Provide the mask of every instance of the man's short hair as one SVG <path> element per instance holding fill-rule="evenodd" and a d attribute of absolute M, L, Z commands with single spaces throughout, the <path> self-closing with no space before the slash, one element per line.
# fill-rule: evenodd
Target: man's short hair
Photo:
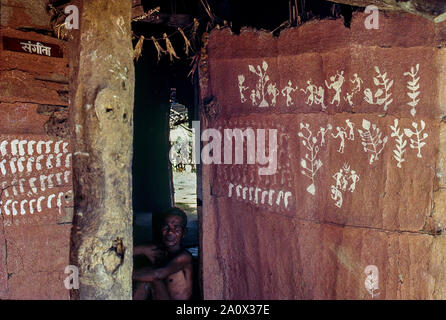
<path fill-rule="evenodd" d="M 185 228 L 186 228 L 187 224 L 187 216 L 184 211 L 176 207 L 172 207 L 162 212 L 162 222 L 164 222 L 167 217 L 170 216 L 177 216 L 182 218 L 182 227 Z"/>

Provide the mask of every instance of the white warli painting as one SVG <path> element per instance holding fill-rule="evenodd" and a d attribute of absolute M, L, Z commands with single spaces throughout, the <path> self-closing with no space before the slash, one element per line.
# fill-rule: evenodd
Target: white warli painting
<path fill-rule="evenodd" d="M 305 89 L 300 89 L 300 91 L 307 95 L 305 102 L 308 106 L 312 106 L 313 104 L 322 106 L 322 110 L 324 110 L 328 107 L 324 104 L 325 95 L 325 91 L 323 87 L 321 86 L 317 86 L 312 83 L 312 79 L 308 79 Z"/>
<path fill-rule="evenodd" d="M 353 99 L 356 94 L 360 92 L 361 92 L 361 88 L 363 81 L 358 75 L 359 74 L 355 73 L 352 80 L 351 78 L 350 81 L 354 87 L 352 91 L 348 93 L 346 93 L 346 95 L 344 98 L 345 101 L 348 102 L 351 107 L 355 106 L 354 105 Z"/>
<path fill-rule="evenodd" d="M 372 78 L 377 89 L 374 94 L 371 89 L 367 88 L 364 91 L 364 100 L 370 104 L 383 106 L 384 111 L 387 111 L 389 106 L 393 102 L 391 90 L 394 82 L 387 77 L 387 73 L 381 73 L 381 72 L 378 66 L 375 66 L 375 70 L 377 75 Z"/>
<path fill-rule="evenodd" d="M 423 132 L 425 128 L 425 123 L 422 119 L 419 126 L 416 122 L 412 122 L 413 131 L 410 129 L 404 129 L 404 132 L 406 136 L 410 139 L 410 148 L 415 149 L 417 149 L 417 157 L 422 159 L 421 150 L 426 144 L 425 140 L 428 138 L 428 134 L 424 132 L 423 134 Z"/>
<path fill-rule="evenodd" d="M 379 296 L 379 273 L 378 268 L 374 265 L 369 265 L 363 270 L 366 275 L 365 281 L 364 282 L 365 288 L 372 298 Z"/>
<path fill-rule="evenodd" d="M 347 77 L 343 70 L 339 70 L 324 81 L 325 85 L 319 86 L 310 78 L 302 85 L 290 79 L 283 88 L 278 88 L 276 83 L 271 82 L 268 73 L 268 64 L 264 61 L 260 66 L 249 65 L 249 71 L 257 76 L 255 88 L 251 90 L 245 83 L 245 75 L 239 75 L 238 79 L 241 102 L 245 103 L 249 98 L 254 106 L 263 107 L 276 106 L 280 96 L 287 107 L 295 106 L 297 95 L 304 95 L 304 103 L 311 107 L 319 105 L 323 111 L 327 109 L 325 102 L 325 94 L 331 105 L 340 106 L 342 102 L 354 108 L 356 101 L 363 96 L 364 101 L 371 105 L 382 106 L 384 111 L 388 111 L 393 101 L 393 94 L 394 82 L 393 77 L 376 65 L 372 68 L 375 73 L 372 77 L 374 87 L 367 88 L 364 84 L 364 79 L 357 73 L 353 73 L 353 77 Z M 344 126 L 333 126 L 329 124 L 313 131 L 308 123 L 301 122 L 298 136 L 304 148 L 300 160 L 301 174 L 311 180 L 310 184 L 306 187 L 306 191 L 314 196 L 318 190 L 315 184 L 315 178 L 323 165 L 320 152 L 330 139 L 336 142 L 336 151 L 341 154 L 345 154 L 345 148 L 348 141 L 355 142 L 355 133 L 359 133 L 362 146 L 365 153 L 369 156 L 368 161 L 370 165 L 379 160 L 389 140 L 388 136 L 375 124 L 365 119 L 359 124 L 347 119 Z M 415 150 L 418 158 L 422 158 L 422 152 L 427 142 L 426 124 L 422 119 L 418 122 L 412 122 L 412 128 L 402 128 L 397 118 L 390 127 L 390 138 L 393 138 L 393 158 L 398 168 L 402 168 L 403 164 L 407 161 L 408 145 L 408 139 L 410 149 Z M 331 187 L 331 196 L 337 207 L 342 208 L 344 192 L 353 192 L 359 179 L 359 174 L 350 169 L 350 165 L 346 164 L 332 176 L 336 182 Z M 230 198 L 234 193 L 243 200 L 247 198 L 255 203 L 265 203 L 270 204 L 274 202 L 274 193 L 280 201 L 285 201 L 285 193 L 272 190 L 260 190 L 259 188 L 230 185 Z M 421 94 L 420 87 L 420 64 L 413 64 L 408 72 L 403 72 L 406 80 L 407 96 L 411 99 L 406 103 L 411 107 L 410 112 L 412 118 L 416 116 Z M 351 84 L 349 92 L 343 92 L 343 86 L 348 80 Z M 288 198 L 293 196 L 288 192 Z"/>
<path fill-rule="evenodd" d="M 360 178 L 356 171 L 351 169 L 349 164 L 345 163 L 341 169 L 331 177 L 335 180 L 335 184 L 331 185 L 331 197 L 335 202 L 335 206 L 341 208 L 343 204 L 343 192 L 349 192 L 353 193 Z"/>
<path fill-rule="evenodd" d="M 262 65 L 257 65 L 257 69 L 253 65 L 249 65 L 249 71 L 253 73 L 258 76 L 258 78 L 255 91 L 254 88 L 251 93 L 251 101 L 254 106 L 262 107 L 269 107 L 269 103 L 266 99 L 267 89 L 267 84 L 270 80 L 269 76 L 267 75 L 268 65 L 266 61 L 263 61 Z"/>
<path fill-rule="evenodd" d="M 348 118 L 346 121 L 347 126 L 346 129 L 348 132 L 348 140 L 354 141 L 355 137 L 354 130 L 354 126 L 355 126 L 353 122 L 351 122 Z"/>
<path fill-rule="evenodd" d="M 239 90 L 240 92 L 241 102 L 244 103 L 248 100 L 246 99 L 245 95 L 245 91 L 249 89 L 249 87 L 244 86 L 245 78 L 245 76 L 244 75 L 238 75 Z"/>
<path fill-rule="evenodd" d="M 228 198 L 234 198 L 240 201 L 247 201 L 253 204 L 258 205 L 266 205 L 270 207 L 281 208 L 288 209 L 292 199 L 292 194 L 290 191 L 276 190 L 265 190 L 258 187 L 250 186 L 245 186 L 238 184 L 228 183 Z"/>
<path fill-rule="evenodd" d="M 295 104 L 294 103 L 290 94 L 298 90 L 298 87 L 293 87 L 293 84 L 291 80 L 289 82 L 288 80 L 288 85 L 282 89 L 282 92 L 281 92 L 284 97 L 286 97 L 286 104 L 287 106 L 291 106 Z"/>
<path fill-rule="evenodd" d="M 61 192 L 59 188 L 71 188 L 71 166 L 72 155 L 68 149 L 68 142 L 63 141 L 43 140 L 39 141 L 20 139 L 13 139 L 0 141 L 0 185 L 1 189 L 0 214 L 7 216 L 13 216 L 39 213 L 46 209 L 52 209 L 57 207 L 60 215 L 67 200 L 66 195 L 73 191 Z"/>
<path fill-rule="evenodd" d="M 331 76 L 330 79 L 330 83 L 328 83 L 325 79 L 325 83 L 327 87 L 327 88 L 335 91 L 335 93 L 332 99 L 331 104 L 335 104 L 335 102 L 337 106 L 339 106 L 341 101 L 341 95 L 342 87 L 345 81 L 344 72 L 345 71 L 337 71 L 336 75 Z"/>
<path fill-rule="evenodd" d="M 327 133 L 333 129 L 331 124 L 328 124 L 327 127 L 320 127 L 320 128 L 317 134 L 317 138 L 321 137 L 320 138 L 320 145 L 321 147 L 325 145 L 326 144 L 326 140 L 325 137 Z"/>
<path fill-rule="evenodd" d="M 398 168 L 402 168 L 402 163 L 406 161 L 404 158 L 404 153 L 406 152 L 407 140 L 404 139 L 404 132 L 402 132 L 398 126 L 399 122 L 398 119 L 394 119 L 394 124 L 389 126 L 391 127 L 392 132 L 390 136 L 395 138 L 395 148 L 393 151 L 393 156 L 394 158 L 397 162 L 397 166 Z"/>
<path fill-rule="evenodd" d="M 362 129 L 357 129 L 360 134 L 362 141 L 363 148 L 365 153 L 370 153 L 370 157 L 369 162 L 371 164 L 375 161 L 379 160 L 379 156 L 382 152 L 389 138 L 386 136 L 383 137 L 383 133 L 380 128 L 379 128 L 374 124 L 370 124 L 372 123 L 364 118 L 362 124 Z"/>
<path fill-rule="evenodd" d="M 272 83 L 267 72 L 269 67 L 267 62 L 263 61 L 260 66 L 248 65 L 249 71 L 257 77 L 255 88 L 251 88 L 245 85 L 246 79 L 244 74 L 238 75 L 238 85 L 241 103 L 245 103 L 249 99 L 253 106 L 262 107 L 276 106 L 278 101 L 278 96 L 283 96 L 287 107 L 295 105 L 293 97 L 297 92 L 305 95 L 305 103 L 309 106 L 320 105 L 323 111 L 327 109 L 324 101 L 326 92 L 323 86 L 316 85 L 311 78 L 302 86 L 295 84 L 293 80 L 289 80 L 283 88 L 278 88 L 276 83 Z M 374 70 L 376 74 L 372 77 L 375 88 L 367 88 L 363 89 L 364 80 L 355 72 L 352 77 L 347 80 L 344 70 L 336 71 L 336 74 L 330 76 L 329 80 L 325 80 L 325 86 L 332 94 L 330 104 L 340 106 L 342 102 L 346 102 L 351 108 L 355 105 L 353 98 L 362 92 L 364 96 L 364 101 L 372 105 L 378 105 L 383 107 L 383 111 L 388 111 L 389 107 L 393 101 L 392 89 L 395 81 L 389 77 L 387 72 L 383 72 L 378 66 L 374 66 Z M 410 78 L 407 81 L 407 94 L 411 99 L 407 104 L 411 106 L 410 115 L 415 116 L 416 112 L 416 108 L 420 101 L 420 92 L 419 77 L 420 65 L 412 66 L 409 72 L 404 72 L 403 75 Z M 342 93 L 342 88 L 346 81 L 350 81 L 352 88 L 350 92 Z"/>
<path fill-rule="evenodd" d="M 419 65 L 418 63 L 415 67 L 411 67 L 411 68 L 410 72 L 406 72 L 405 71 L 404 76 L 408 76 L 410 78 L 407 83 L 407 87 L 410 91 L 406 94 L 411 98 L 411 100 L 408 104 L 411 108 L 410 112 L 413 117 L 416 115 L 416 107 L 418 104 L 420 100 L 420 98 L 418 98 L 420 94 L 419 88 L 420 88 L 419 82 L 420 78 L 418 74 L 419 70 Z"/>
<path fill-rule="evenodd" d="M 306 189 L 310 194 L 315 195 L 316 191 L 315 181 L 314 178 L 316 174 L 323 165 L 322 161 L 318 157 L 319 152 L 322 145 L 318 138 L 318 135 L 313 136 L 313 134 L 308 123 L 300 123 L 300 132 L 298 132 L 298 137 L 300 137 L 303 146 L 307 149 L 308 153 L 305 154 L 304 158 L 302 158 L 300 164 L 303 169 L 301 172 L 303 175 L 311 179 L 311 183 Z"/>
<path fill-rule="evenodd" d="M 272 106 L 276 106 L 277 102 L 277 97 L 279 96 L 280 92 L 275 83 L 271 83 L 268 85 L 267 92 L 270 97 L 271 95 L 271 104 Z"/>
<path fill-rule="evenodd" d="M 338 139 L 340 140 L 339 145 L 339 149 L 338 147 L 337 152 L 342 153 L 344 153 L 345 143 L 345 141 L 347 137 L 347 133 L 345 128 L 341 127 L 336 127 L 336 133 L 332 133 L 331 135 L 334 139 Z"/>
<path fill-rule="evenodd" d="M 346 121 L 346 125 L 345 127 L 337 126 L 336 128 L 336 132 L 333 132 L 331 135 L 333 139 L 339 140 L 339 146 L 337 150 L 337 152 L 343 154 L 345 149 L 346 142 L 347 140 L 354 141 L 355 137 L 354 129 L 355 125 L 355 124 L 348 119 Z"/>

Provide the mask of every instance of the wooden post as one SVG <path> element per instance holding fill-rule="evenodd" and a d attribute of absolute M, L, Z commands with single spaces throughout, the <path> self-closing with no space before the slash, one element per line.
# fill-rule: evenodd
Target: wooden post
<path fill-rule="evenodd" d="M 75 129 L 73 135 L 74 157 L 73 161 L 75 214 L 72 234 L 71 263 L 79 268 L 80 289 L 75 291 L 73 298 L 84 299 L 132 299 L 132 249 L 133 245 L 132 230 L 132 185 L 131 169 L 133 130 L 134 69 L 131 24 L 131 1 L 113 0 L 102 0 L 88 1 L 78 0 L 81 15 L 79 34 L 72 45 L 71 72 L 71 127 Z"/>

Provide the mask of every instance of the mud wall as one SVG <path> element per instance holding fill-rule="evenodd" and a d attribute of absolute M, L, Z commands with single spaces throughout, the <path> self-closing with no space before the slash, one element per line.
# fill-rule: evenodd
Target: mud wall
<path fill-rule="evenodd" d="M 340 21 L 328 20 L 308 23 L 298 28 L 283 31 L 278 39 L 269 34 L 245 30 L 237 37 L 226 29 L 213 31 L 209 38 L 208 59 L 201 62 L 202 129 L 213 128 L 220 130 L 253 128 L 259 142 L 258 129 L 277 129 L 277 169 L 273 175 L 259 175 L 260 164 L 247 164 L 246 155 L 243 164 L 212 164 L 203 166 L 203 212 L 202 237 L 204 297 L 208 299 L 416 299 L 445 298 L 445 264 L 444 171 L 443 122 L 445 93 L 442 84 L 445 68 L 442 26 L 411 15 L 381 15 L 379 30 L 365 30 L 363 14 L 357 14 L 353 19 L 350 30 Z M 266 140 L 274 142 L 274 135 Z"/>
<path fill-rule="evenodd" d="M 65 43 L 42 33 L 48 33 L 50 19 L 45 9 L 46 1 L 13 1 L 1 0 L 0 50 L 0 251 L 0 299 L 69 299 L 69 291 L 65 289 L 63 281 L 67 275 L 63 272 L 69 264 L 70 235 L 73 209 L 72 178 L 72 155 L 68 124 L 68 60 Z"/>

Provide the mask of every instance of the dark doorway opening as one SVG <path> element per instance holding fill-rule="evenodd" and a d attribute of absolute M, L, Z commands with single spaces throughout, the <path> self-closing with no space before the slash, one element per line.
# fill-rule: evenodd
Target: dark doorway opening
<path fill-rule="evenodd" d="M 172 164 L 169 156 L 171 151 L 171 133 L 186 132 L 190 131 L 192 121 L 197 119 L 196 104 L 196 91 L 192 79 L 188 75 L 191 69 L 190 61 L 186 56 L 172 62 L 167 55 L 158 61 L 158 55 L 153 42 L 145 40 L 142 49 L 142 54 L 135 64 L 134 144 L 133 165 L 133 183 L 134 241 L 135 246 L 157 242 L 160 238 L 159 229 L 159 213 L 174 206 L 181 208 L 188 216 L 188 231 L 183 241 L 183 245 L 193 256 L 195 271 L 194 299 L 200 298 L 199 288 L 198 255 L 198 224 L 196 190 L 190 190 L 197 185 L 196 167 L 185 164 L 180 166 Z M 172 28 L 167 26 L 149 25 L 142 23 L 134 23 L 133 30 L 137 38 L 133 41 L 135 46 L 140 35 L 149 39 L 153 36 L 161 40 L 163 33 L 172 33 Z M 135 257 L 134 264 L 136 269 L 143 266 L 148 262 L 144 257 Z M 184 44 L 177 44 L 182 38 L 171 38 L 173 45 L 181 48 Z M 178 119 L 172 115 L 176 112 L 182 113 L 182 118 Z"/>

